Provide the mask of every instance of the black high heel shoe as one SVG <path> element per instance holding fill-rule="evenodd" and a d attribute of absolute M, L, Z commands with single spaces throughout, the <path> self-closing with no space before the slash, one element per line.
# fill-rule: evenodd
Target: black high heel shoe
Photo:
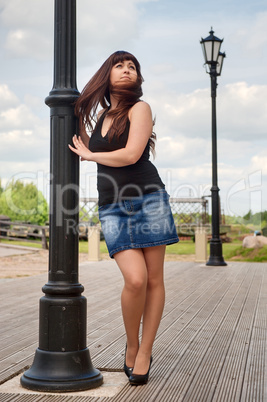
<path fill-rule="evenodd" d="M 133 368 L 127 366 L 126 363 L 126 357 L 127 347 L 127 343 L 126 345 L 125 352 L 124 367 L 124 371 L 128 378 L 131 376 L 133 369 Z"/>
<path fill-rule="evenodd" d="M 149 374 L 153 358 L 151 355 L 150 362 L 150 363 L 148 371 L 146 374 L 142 375 L 132 373 L 130 377 L 129 376 L 129 381 L 131 385 L 137 385 L 135 386 L 147 384 L 149 378 Z"/>

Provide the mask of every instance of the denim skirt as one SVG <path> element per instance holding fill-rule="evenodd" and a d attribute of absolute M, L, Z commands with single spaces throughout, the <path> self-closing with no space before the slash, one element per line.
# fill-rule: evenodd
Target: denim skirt
<path fill-rule="evenodd" d="M 123 200 L 117 203 L 104 205 L 99 207 L 99 217 L 110 257 L 112 258 L 114 254 L 123 250 L 150 247 L 161 245 L 166 245 L 176 243 L 179 241 L 169 202 L 169 194 L 163 189 L 138 197 Z"/>

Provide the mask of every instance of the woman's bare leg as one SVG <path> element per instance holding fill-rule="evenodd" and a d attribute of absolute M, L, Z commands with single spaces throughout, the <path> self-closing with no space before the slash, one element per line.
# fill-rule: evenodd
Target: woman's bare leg
<path fill-rule="evenodd" d="M 146 298 L 143 315 L 142 339 L 136 359 L 133 374 L 144 374 L 148 371 L 153 345 L 163 312 L 165 300 L 164 275 L 164 260 L 166 245 L 153 247 L 143 249 L 143 253 L 145 260 L 148 277 L 147 281 Z"/>
<path fill-rule="evenodd" d="M 146 300 L 147 282 L 147 272 L 146 261 L 142 249 L 131 249 L 119 252 L 114 255 L 114 258 L 120 269 L 123 275 L 125 284 L 121 296 L 122 313 L 127 337 L 127 348 L 126 363 L 128 367 L 134 367 L 136 357 L 139 347 L 139 331 L 141 318 L 143 314 Z"/>

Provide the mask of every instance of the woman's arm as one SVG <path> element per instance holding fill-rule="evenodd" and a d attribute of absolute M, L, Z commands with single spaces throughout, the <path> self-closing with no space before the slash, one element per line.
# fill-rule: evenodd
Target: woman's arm
<path fill-rule="evenodd" d="M 129 113 L 130 127 L 128 140 L 125 148 L 109 152 L 91 152 L 86 146 L 80 137 L 78 138 L 74 135 L 73 140 L 74 148 L 69 144 L 69 148 L 84 160 L 93 161 L 111 167 L 120 167 L 130 165 L 136 163 L 140 158 L 143 153 L 152 132 L 153 126 L 152 115 L 150 107 L 146 102 L 137 102 L 131 109 Z"/>
<path fill-rule="evenodd" d="M 88 148 L 89 144 L 90 137 L 87 133 L 85 129 L 85 126 L 79 121 L 80 132 L 80 136 L 85 146 Z"/>
<path fill-rule="evenodd" d="M 81 123 L 79 123 L 80 131 L 80 137 L 82 141 L 82 142 L 85 146 L 86 149 L 90 148 L 89 147 L 90 136 L 87 133 L 85 129 L 85 126 Z M 106 110 L 104 109 L 103 109 L 98 113 L 97 118 L 97 120 L 101 117 L 102 113 Z M 77 138 L 76 134 L 75 137 Z M 83 157 L 82 160 L 84 160 Z M 74 137 L 73 138 L 74 140 Z"/>

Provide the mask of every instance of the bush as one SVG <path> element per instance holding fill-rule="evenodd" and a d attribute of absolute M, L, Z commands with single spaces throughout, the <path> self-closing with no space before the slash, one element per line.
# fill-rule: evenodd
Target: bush
<path fill-rule="evenodd" d="M 24 184 L 24 183 L 18 180 L 15 182 L 12 181 L 1 193 L 0 198 L 0 214 L 8 216 L 12 221 L 18 221 L 27 222 L 40 225 L 44 225 L 48 218 L 48 206 L 46 201 L 43 195 L 37 188 L 33 183 Z"/>

